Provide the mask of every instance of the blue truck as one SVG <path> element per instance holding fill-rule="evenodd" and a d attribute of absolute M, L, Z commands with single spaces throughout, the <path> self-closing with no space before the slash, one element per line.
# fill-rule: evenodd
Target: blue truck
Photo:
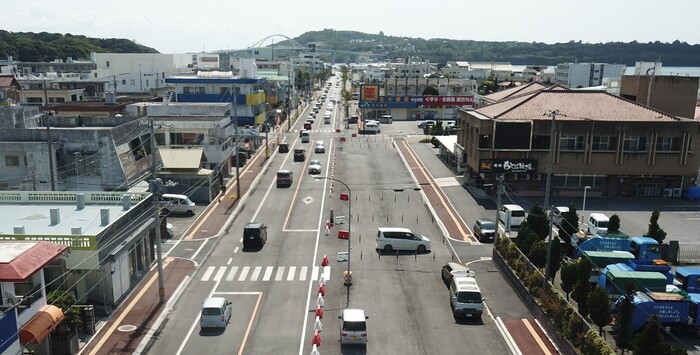
<path fill-rule="evenodd" d="M 684 328 L 695 331 L 700 324 L 697 313 L 698 303 L 700 300 L 700 294 L 689 294 L 673 292 L 643 292 L 639 291 L 634 293 L 633 299 L 634 309 L 631 325 L 633 332 L 641 331 L 647 323 L 652 315 L 657 315 L 660 323 L 663 327 Z M 613 312 L 614 317 L 618 316 L 617 311 L 619 306 L 623 300 L 624 296 L 622 296 L 614 303 Z"/>
<path fill-rule="evenodd" d="M 626 251 L 632 253 L 637 260 L 649 260 L 660 259 L 659 244 L 655 239 L 647 237 L 629 237 L 624 234 L 619 235 L 615 234 L 608 234 L 603 236 L 596 235 L 594 236 L 585 236 L 576 239 L 572 239 L 572 243 L 575 243 L 575 258 L 583 256 L 583 251 Z"/>

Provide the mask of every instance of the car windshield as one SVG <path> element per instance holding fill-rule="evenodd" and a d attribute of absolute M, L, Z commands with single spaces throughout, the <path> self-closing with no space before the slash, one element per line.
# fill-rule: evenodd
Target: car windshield
<path fill-rule="evenodd" d="M 482 301 L 482 297 L 480 293 L 478 292 L 468 292 L 464 291 L 466 292 L 459 292 L 458 294 L 457 301 L 461 303 L 481 303 Z"/>
<path fill-rule="evenodd" d="M 481 229 L 486 230 L 495 230 L 496 228 L 495 223 L 488 221 L 490 222 L 482 222 L 481 225 Z"/>
<path fill-rule="evenodd" d="M 319 165 L 321 164 L 320 161 L 321 160 L 310 160 L 309 164 L 312 165 Z"/>

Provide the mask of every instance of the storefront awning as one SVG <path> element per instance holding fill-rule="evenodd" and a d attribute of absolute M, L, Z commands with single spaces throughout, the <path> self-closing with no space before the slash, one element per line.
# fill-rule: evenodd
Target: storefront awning
<path fill-rule="evenodd" d="M 19 333 L 20 339 L 20 343 L 24 345 L 32 343 L 40 343 L 53 329 L 57 327 L 60 322 L 64 319 L 64 315 L 61 309 L 52 305 L 45 305 L 26 323 L 21 328 Z"/>

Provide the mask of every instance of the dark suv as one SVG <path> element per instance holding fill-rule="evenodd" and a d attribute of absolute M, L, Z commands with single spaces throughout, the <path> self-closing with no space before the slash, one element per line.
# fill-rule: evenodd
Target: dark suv
<path fill-rule="evenodd" d="M 277 172 L 276 181 L 276 185 L 278 188 L 283 187 L 289 187 L 292 185 L 293 181 L 293 174 L 291 171 L 287 170 L 281 170 Z"/>
<path fill-rule="evenodd" d="M 254 247 L 258 247 L 262 248 L 266 242 L 267 238 L 267 226 L 259 222 L 252 222 L 247 224 L 244 228 L 243 239 L 243 248 Z"/>
<path fill-rule="evenodd" d="M 306 152 L 305 148 L 301 147 L 298 147 L 294 149 L 294 153 L 293 154 L 295 163 L 296 162 L 301 162 L 305 161 L 305 152 Z"/>
<path fill-rule="evenodd" d="M 493 242 L 496 234 L 497 228 L 496 224 L 492 221 L 488 219 L 478 219 L 475 223 L 473 228 L 474 236 L 481 242 Z"/>

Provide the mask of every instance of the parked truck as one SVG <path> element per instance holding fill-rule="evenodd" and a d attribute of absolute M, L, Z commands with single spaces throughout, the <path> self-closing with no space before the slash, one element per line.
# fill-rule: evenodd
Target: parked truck
<path fill-rule="evenodd" d="M 642 330 L 652 316 L 656 314 L 662 327 L 685 328 L 689 330 L 696 331 L 700 323 L 698 317 L 698 301 L 700 301 L 700 294 L 692 294 L 692 296 L 684 293 L 670 292 L 645 292 L 639 291 L 634 293 L 633 302 L 635 306 L 632 318 L 631 326 L 633 333 Z M 618 309 L 625 296 L 621 296 L 615 303 L 613 309 L 613 317 L 618 318 Z"/>
<path fill-rule="evenodd" d="M 596 236 L 585 236 L 573 239 L 571 243 L 575 243 L 575 250 L 574 258 L 582 257 L 584 251 L 626 251 L 632 253 L 636 259 L 643 260 L 648 260 L 661 259 L 659 251 L 659 244 L 655 239 L 647 237 L 629 237 L 623 234 L 608 234 L 604 236 L 594 235 Z"/>
<path fill-rule="evenodd" d="M 629 265 L 619 263 L 606 266 L 603 270 L 598 280 L 598 285 L 606 290 L 611 297 L 616 297 L 625 293 L 628 284 L 632 284 L 636 290 L 651 292 L 665 292 L 668 284 L 668 279 L 663 273 L 650 271 L 634 271 Z"/>
<path fill-rule="evenodd" d="M 677 286 L 684 291 L 690 293 L 700 293 L 700 267 L 679 267 L 675 269 L 675 276 L 673 284 Z"/>

